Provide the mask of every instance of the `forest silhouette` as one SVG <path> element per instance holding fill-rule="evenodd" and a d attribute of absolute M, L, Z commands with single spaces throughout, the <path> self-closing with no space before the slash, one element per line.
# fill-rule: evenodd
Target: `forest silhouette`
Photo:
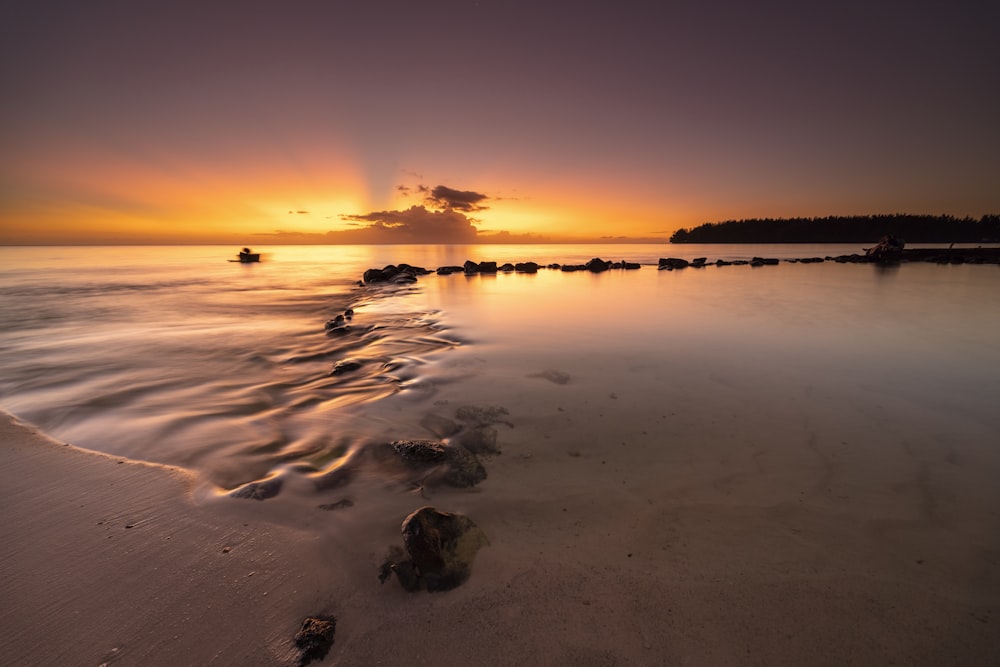
<path fill-rule="evenodd" d="M 831 216 L 819 218 L 771 218 L 734 220 L 704 224 L 688 229 L 679 229 L 670 238 L 671 243 L 858 243 L 874 242 L 885 235 L 890 234 L 909 243 L 969 243 L 1000 242 L 1000 215 L 990 214 L 977 219 L 969 217 L 962 218 L 946 215 L 887 214 L 862 216 Z"/>

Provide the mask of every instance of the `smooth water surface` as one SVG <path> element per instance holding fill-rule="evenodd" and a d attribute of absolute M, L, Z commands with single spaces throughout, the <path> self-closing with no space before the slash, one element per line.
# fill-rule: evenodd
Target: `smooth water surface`
<path fill-rule="evenodd" d="M 95 450 L 190 468 L 227 489 L 299 460 L 319 467 L 385 436 L 395 413 L 462 400 L 478 402 L 557 389 L 551 377 L 570 377 L 572 386 L 613 387 L 625 398 L 631 386 L 732 412 L 740 405 L 766 402 L 778 415 L 790 396 L 835 419 L 845 405 L 863 403 L 884 414 L 888 429 L 913 419 L 938 432 L 974 425 L 976 434 L 997 430 L 993 401 L 1000 392 L 1000 270 L 995 266 L 790 264 L 656 271 L 658 256 L 726 258 L 825 256 L 859 250 L 840 246 L 613 246 L 289 246 L 266 250 L 262 264 L 228 263 L 235 250 L 219 247 L 1 248 L 0 256 L 0 407 L 66 441 Z M 426 276 L 408 287 L 358 287 L 364 269 L 402 262 L 433 268 L 475 260 L 581 263 L 595 256 L 643 262 L 641 270 L 596 273 L 543 270 L 534 275 Z M 350 307 L 356 311 L 345 334 L 330 336 L 323 323 Z M 358 370 L 332 375 L 335 364 L 347 358 L 361 362 Z"/>

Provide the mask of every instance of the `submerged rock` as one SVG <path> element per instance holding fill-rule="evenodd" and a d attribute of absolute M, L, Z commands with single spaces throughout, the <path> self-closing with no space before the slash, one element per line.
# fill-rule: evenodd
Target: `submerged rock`
<path fill-rule="evenodd" d="M 281 491 L 283 484 L 283 480 L 278 477 L 274 478 L 248 483 L 230 492 L 229 496 L 233 498 L 244 499 L 249 499 L 261 501 L 277 496 Z"/>
<path fill-rule="evenodd" d="M 465 582 L 471 574 L 471 567 L 478 550 L 489 543 L 482 530 L 467 516 L 455 513 L 442 512 L 428 505 L 412 513 L 403 522 L 401 528 L 406 557 L 394 562 L 388 561 L 383 565 L 380 579 L 385 580 L 388 571 L 394 572 L 404 588 L 411 591 L 425 589 L 430 592 L 450 591 Z"/>
<path fill-rule="evenodd" d="M 501 453 L 497 444 L 497 429 L 490 426 L 480 426 L 464 432 L 459 435 L 459 443 L 469 451 L 477 455 L 495 455 Z"/>
<path fill-rule="evenodd" d="M 487 478 L 487 472 L 475 454 L 459 444 L 447 444 L 443 442 L 431 440 L 400 440 L 389 443 L 390 448 L 401 461 L 411 468 L 418 469 L 428 469 L 427 483 L 442 482 L 454 487 L 465 488 L 474 486 Z"/>
<path fill-rule="evenodd" d="M 345 359 L 336 363 L 330 375 L 337 376 L 350 372 L 358 370 L 362 367 L 363 363 L 356 359 Z"/>
<path fill-rule="evenodd" d="M 337 619 L 333 616 L 319 616 L 317 617 L 308 617 L 304 620 L 300 629 L 294 638 L 295 644 L 300 652 L 299 666 L 307 665 L 313 660 L 323 660 L 333 645 Z"/>

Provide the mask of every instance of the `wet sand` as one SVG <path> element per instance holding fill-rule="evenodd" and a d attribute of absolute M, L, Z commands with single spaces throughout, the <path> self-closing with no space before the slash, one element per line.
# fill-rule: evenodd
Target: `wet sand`
<path fill-rule="evenodd" d="M 948 449 L 886 448 L 880 455 L 856 449 L 863 425 L 846 428 L 836 422 L 774 427 L 774 415 L 751 406 L 713 415 L 665 408 L 663 395 L 608 388 L 573 377 L 561 385 L 541 374 L 525 374 L 517 392 L 478 387 L 486 405 L 506 405 L 513 426 L 497 425 L 503 453 L 486 461 L 490 479 L 474 489 L 393 489 L 363 476 L 350 489 L 353 508 L 319 511 L 316 503 L 338 500 L 344 489 L 318 496 L 290 485 L 278 498 L 262 502 L 207 498 L 182 471 L 77 450 L 4 419 L 1 427 L 4 608 L 0 660 L 5 664 L 292 665 L 297 658 L 291 641 L 304 616 L 331 613 L 339 619 L 334 647 L 323 664 L 552 664 L 556 665 L 729 664 L 996 664 L 1000 659 L 1000 552 L 995 453 L 985 442 Z M 399 520 L 424 503 L 471 515 L 490 537 L 465 585 L 445 593 L 405 593 L 395 581 L 380 585 L 374 575 L 383 546 L 398 542 Z M 432 399 L 412 401 L 385 420 L 388 431 L 429 412 L 452 416 L 457 404 L 445 391 Z M 744 438 L 721 438 L 732 421 Z M 744 436 L 767 431 L 768 440 Z"/>

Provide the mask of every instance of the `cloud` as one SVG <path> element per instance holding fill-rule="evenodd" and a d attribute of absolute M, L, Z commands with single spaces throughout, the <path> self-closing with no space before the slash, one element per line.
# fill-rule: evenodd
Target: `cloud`
<path fill-rule="evenodd" d="M 413 206 L 408 209 L 373 212 L 361 215 L 342 215 L 341 218 L 349 223 L 370 223 L 359 229 L 340 232 L 329 232 L 328 235 L 345 235 L 358 236 L 361 240 L 349 241 L 363 243 L 466 243 L 475 242 L 478 233 L 470 218 L 461 213 L 450 208 L 442 211 L 429 210 L 423 206 Z"/>
<path fill-rule="evenodd" d="M 426 202 L 440 208 L 470 212 L 486 209 L 480 203 L 489 198 L 487 195 L 471 191 L 462 191 L 439 185 L 432 189 L 426 198 Z"/>
<path fill-rule="evenodd" d="M 288 214 L 308 214 L 309 212 L 310 211 L 302 210 L 290 210 L 289 209 Z"/>

